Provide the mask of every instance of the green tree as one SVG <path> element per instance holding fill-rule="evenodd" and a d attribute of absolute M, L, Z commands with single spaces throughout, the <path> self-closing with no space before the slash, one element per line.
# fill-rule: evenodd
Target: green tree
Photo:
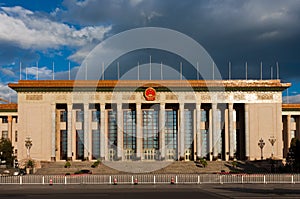
<path fill-rule="evenodd" d="M 13 161 L 15 157 L 13 155 L 13 147 L 11 141 L 9 139 L 5 139 L 3 137 L 0 141 L 0 155 L 1 161 L 5 160 L 6 161 L 6 165 L 13 166 Z"/>
<path fill-rule="evenodd" d="M 287 167 L 288 171 L 293 172 L 299 173 L 300 171 L 300 140 L 295 138 L 294 137 L 291 141 L 289 150 L 287 158 Z"/>

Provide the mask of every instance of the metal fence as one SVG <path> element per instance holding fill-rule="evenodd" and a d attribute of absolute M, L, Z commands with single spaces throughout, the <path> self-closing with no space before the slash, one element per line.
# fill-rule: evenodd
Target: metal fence
<path fill-rule="evenodd" d="M 0 184 L 69 184 L 209 184 L 207 183 L 216 184 L 226 184 L 224 183 L 233 184 L 233 183 L 240 184 L 246 183 L 259 184 L 286 183 L 300 183 L 300 174 L 224 174 L 226 175 L 218 174 L 177 174 L 159 174 L 155 175 L 151 174 L 139 174 L 135 175 L 72 175 L 68 176 L 56 175 L 49 175 L 45 176 L 37 175 L 13 176 L 0 176 Z"/>

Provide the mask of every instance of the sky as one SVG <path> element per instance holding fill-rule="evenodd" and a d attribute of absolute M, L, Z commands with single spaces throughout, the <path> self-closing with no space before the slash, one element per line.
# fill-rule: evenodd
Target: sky
<path fill-rule="evenodd" d="M 7 83 L 16 82 L 20 79 L 35 79 L 38 66 L 38 79 L 53 79 L 53 64 L 55 69 L 55 79 L 68 79 L 68 71 L 70 66 L 72 79 L 76 76 L 76 71 L 84 59 L 93 48 L 107 39 L 121 32 L 135 28 L 148 27 L 161 27 L 178 31 L 190 37 L 203 46 L 213 59 L 224 79 L 228 79 L 228 63 L 231 63 L 232 70 L 231 79 L 245 79 L 245 65 L 247 61 L 247 79 L 260 79 L 260 63 L 263 63 L 263 79 L 277 78 L 277 61 L 279 68 L 278 75 L 283 82 L 291 82 L 293 86 L 283 92 L 284 102 L 295 103 L 300 103 L 300 11 L 300 1 L 292 0 L 225 0 L 105 0 L 53 0 L 49 1 L 29 0 L 0 0 L 0 98 L 16 101 L 16 93 L 8 88 Z M 146 63 L 150 54 L 152 61 L 158 63 L 176 59 L 166 52 L 147 50 L 125 55 L 119 59 L 120 65 L 130 65 L 130 60 Z M 108 74 L 107 78 L 114 78 Z"/>

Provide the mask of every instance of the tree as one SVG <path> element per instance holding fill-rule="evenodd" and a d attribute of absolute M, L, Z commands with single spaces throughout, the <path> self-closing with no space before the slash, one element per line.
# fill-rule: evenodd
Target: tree
<path fill-rule="evenodd" d="M 1 161 L 6 161 L 6 165 L 13 166 L 13 162 L 15 157 L 13 155 L 13 147 L 11 141 L 8 139 L 4 139 L 3 137 L 0 141 L 0 155 Z"/>
<path fill-rule="evenodd" d="M 292 172 L 300 172 L 300 140 L 295 138 L 294 137 L 291 141 L 291 142 L 287 158 L 287 163 L 288 169 Z"/>

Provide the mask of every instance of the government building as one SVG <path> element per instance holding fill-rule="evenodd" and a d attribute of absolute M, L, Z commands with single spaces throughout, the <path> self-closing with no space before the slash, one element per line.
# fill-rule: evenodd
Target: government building
<path fill-rule="evenodd" d="M 178 160 L 189 161 L 204 158 L 211 161 L 218 160 L 256 160 L 269 158 L 282 159 L 286 157 L 291 139 L 295 137 L 300 138 L 300 105 L 294 104 L 282 104 L 282 92 L 289 87 L 291 83 L 283 83 L 279 80 L 128 80 L 22 80 L 8 85 L 18 93 L 18 104 L 0 104 L 0 117 L 2 138 L 10 138 L 14 147 L 14 152 L 19 160 L 30 158 L 39 161 L 79 161 L 83 160 L 128 161 L 169 161 Z M 32 145 L 28 151 L 24 142 L 30 138 Z M 264 143 L 263 150 L 259 146 L 260 141 Z"/>

